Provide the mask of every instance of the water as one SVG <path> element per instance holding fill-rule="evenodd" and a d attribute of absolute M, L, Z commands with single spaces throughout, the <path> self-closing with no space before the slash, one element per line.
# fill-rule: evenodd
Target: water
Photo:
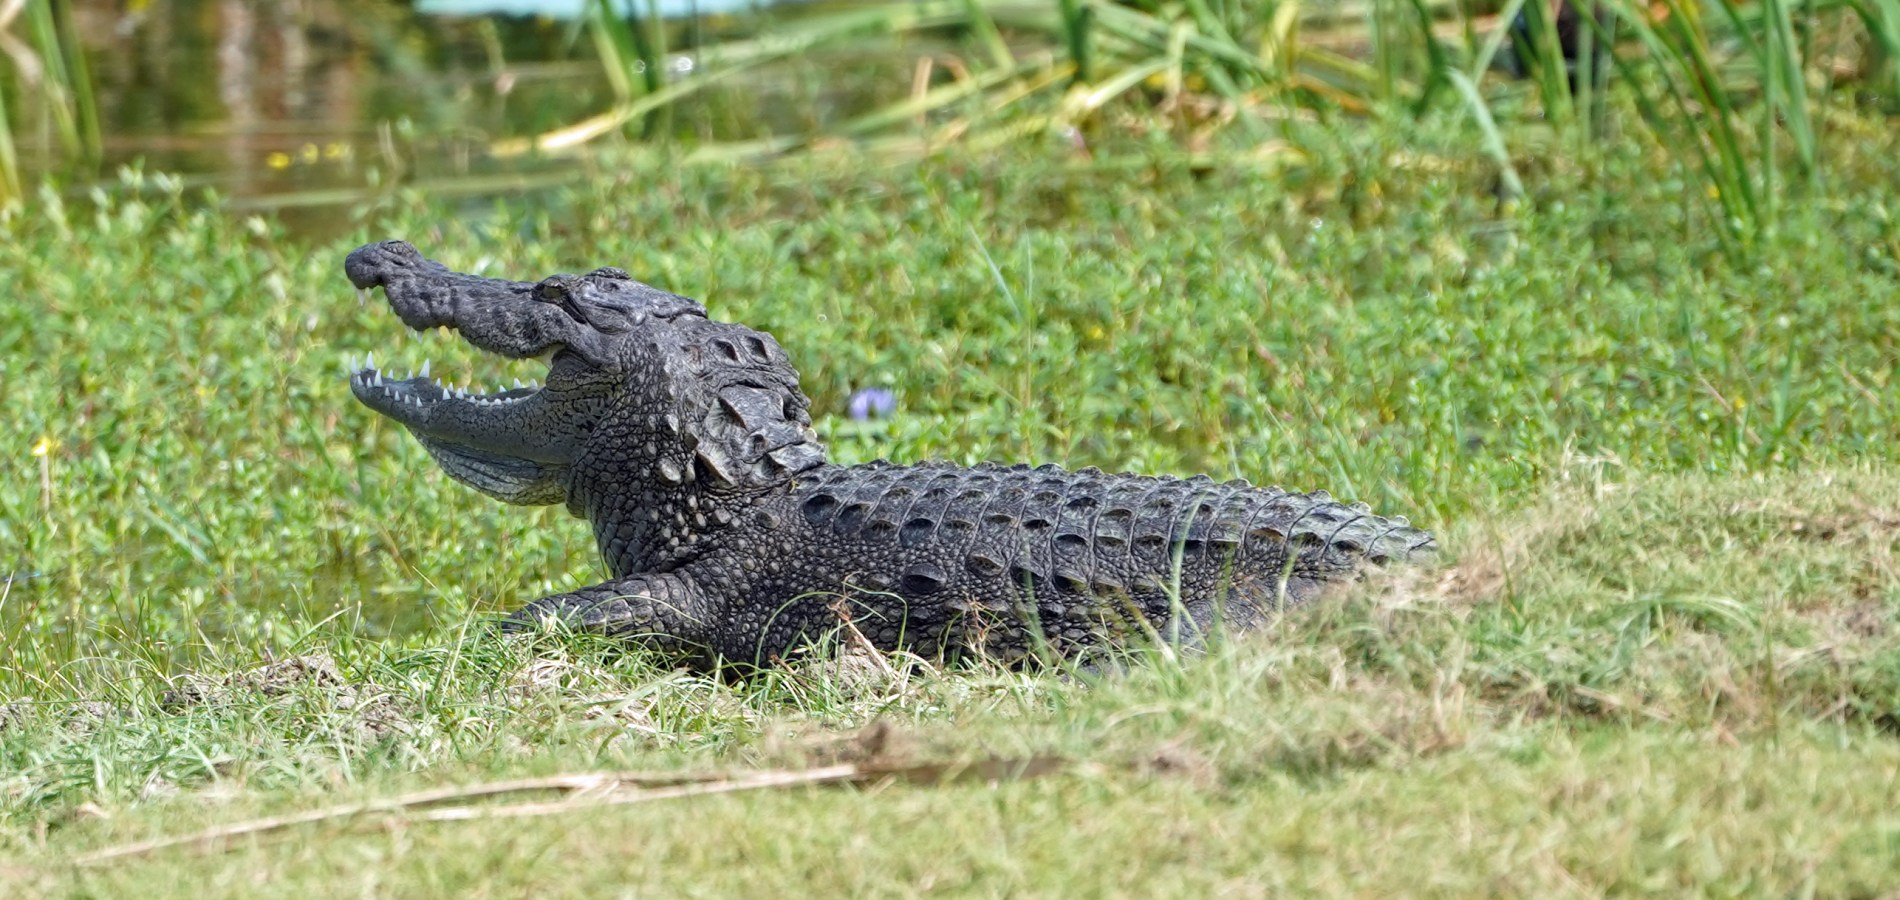
<path fill-rule="evenodd" d="M 28 177 L 49 173 L 68 186 L 106 180 L 123 164 L 180 174 L 193 186 L 215 189 L 233 208 L 284 210 L 288 220 L 320 231 L 377 183 L 478 185 L 499 175 L 547 170 L 549 163 L 493 161 L 485 151 L 497 140 L 538 134 L 604 111 L 615 100 L 588 33 L 577 18 L 582 0 L 422 0 L 413 4 L 383 0 L 153 0 L 130 3 L 74 1 L 74 26 L 95 85 L 104 143 L 100 166 L 79 168 L 61 148 L 49 109 L 15 81 L 6 84 L 16 121 L 14 136 Z M 752 8 L 751 0 L 661 0 L 663 13 L 685 15 Z M 696 33 L 696 22 L 671 26 L 681 40 Z M 15 77 L 9 62 L 0 59 L 0 76 Z"/>

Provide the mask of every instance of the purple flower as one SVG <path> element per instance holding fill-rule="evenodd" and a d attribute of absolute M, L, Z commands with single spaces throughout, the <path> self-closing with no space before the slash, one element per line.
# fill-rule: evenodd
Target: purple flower
<path fill-rule="evenodd" d="M 872 387 L 861 389 L 853 394 L 848 403 L 848 416 L 859 421 L 889 416 L 895 410 L 895 398 L 892 392 L 884 388 Z"/>

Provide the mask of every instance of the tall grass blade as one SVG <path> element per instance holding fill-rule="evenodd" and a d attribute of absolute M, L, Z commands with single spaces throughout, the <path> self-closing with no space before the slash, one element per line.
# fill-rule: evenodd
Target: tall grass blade
<path fill-rule="evenodd" d="M 845 136 L 854 136 L 874 132 L 903 122 L 963 99 L 980 94 L 1021 74 L 1033 67 L 1032 63 L 1012 61 L 1012 65 L 984 71 L 970 78 L 934 88 L 921 95 L 857 117 L 834 129 L 834 133 Z M 1046 65 L 1050 61 L 1045 55 L 1039 62 Z"/>
<path fill-rule="evenodd" d="M 1459 92 L 1481 133 L 1481 150 L 1499 166 L 1499 176 L 1506 199 L 1515 199 L 1524 195 L 1524 187 L 1512 164 L 1501 133 L 1475 82 L 1463 72 L 1447 66 L 1444 74 L 1449 83 Z"/>
<path fill-rule="evenodd" d="M 1005 70 L 1013 68 L 1015 63 L 1014 57 L 996 24 L 989 14 L 981 0 L 964 0 L 964 6 L 969 25 L 976 35 L 990 57 L 992 65 Z"/>
<path fill-rule="evenodd" d="M 1884 79 L 1884 90 L 1900 92 L 1900 0 L 1847 0 L 1848 5 L 1859 15 L 1871 42 L 1869 55 L 1873 57 L 1866 73 L 1869 81 L 1879 85 Z"/>
<path fill-rule="evenodd" d="M 647 15 L 632 28 L 636 41 L 636 46 L 648 64 L 644 68 L 647 89 L 651 92 L 661 89 L 666 84 L 668 47 L 666 39 L 665 22 L 658 5 L 659 0 L 647 0 Z M 632 3 L 638 0 L 628 0 Z"/>
<path fill-rule="evenodd" d="M 647 63 L 644 70 L 648 92 L 657 92 L 665 86 L 667 78 L 668 58 L 665 25 L 659 6 L 659 0 L 647 0 L 647 17 L 632 30 L 638 39 L 637 45 Z M 645 117 L 642 132 L 648 138 L 666 134 L 671 128 L 673 104 L 665 104 L 657 110 L 658 115 Z"/>
<path fill-rule="evenodd" d="M 30 43 L 38 58 L 38 80 L 44 104 L 49 113 L 63 154 L 88 166 L 99 158 L 101 144 L 97 114 L 83 58 L 67 51 L 69 47 L 76 51 L 77 42 L 62 34 L 61 19 L 71 23 L 71 10 L 68 2 L 28 2 L 25 8 L 26 26 Z"/>
<path fill-rule="evenodd" d="M 1372 44 L 1373 66 L 1378 75 L 1377 86 L 1379 100 L 1389 103 L 1396 95 L 1397 74 L 1392 39 L 1388 32 L 1388 24 L 1391 18 L 1385 11 L 1386 0 L 1373 0 L 1373 8 L 1368 35 Z"/>
<path fill-rule="evenodd" d="M 1583 144 L 1587 147 L 1602 130 L 1600 119 L 1603 109 L 1602 86 L 1599 82 L 1598 51 L 1595 29 L 1586 25 L 1577 29 L 1577 48 L 1571 98 L 1577 115 Z M 1586 14 L 1594 19 L 1600 14 L 1593 2 Z M 1613 52 L 1614 42 L 1609 40 L 1605 49 Z"/>
<path fill-rule="evenodd" d="M 1566 125 L 1574 121 L 1571 89 L 1565 63 L 1565 53 L 1549 4 L 1543 0 L 1534 0 L 1522 8 L 1533 49 L 1530 53 L 1519 53 L 1520 58 L 1528 67 L 1539 88 L 1539 92 L 1547 117 L 1553 124 Z"/>
<path fill-rule="evenodd" d="M 1763 0 L 1768 40 L 1764 42 L 1764 84 L 1775 83 L 1775 103 L 1766 104 L 1772 109 L 1767 117 L 1769 127 L 1773 126 L 1776 112 L 1792 141 L 1802 177 L 1812 183 L 1818 162 L 1818 150 L 1810 111 L 1805 76 L 1805 57 L 1797 42 L 1789 0 Z M 1773 159 L 1773 144 L 1765 142 L 1762 149 L 1765 161 Z"/>
<path fill-rule="evenodd" d="M 1418 20 L 1430 68 L 1425 85 L 1414 107 L 1414 115 L 1422 114 L 1428 107 L 1438 86 L 1447 84 L 1452 65 L 1446 52 L 1431 30 L 1431 14 L 1423 0 L 1410 0 Z"/>
<path fill-rule="evenodd" d="M 1207 4 L 1206 0 L 1186 0 L 1186 7 L 1200 32 L 1215 40 L 1234 46 L 1238 49 L 1238 45 L 1222 21 Z"/>
<path fill-rule="evenodd" d="M 1129 67 L 1103 80 L 1088 91 L 1080 95 L 1075 102 L 1073 112 L 1091 112 L 1155 75 L 1167 71 L 1170 62 L 1168 58 L 1162 57 Z"/>
<path fill-rule="evenodd" d="M 1080 5 L 1076 0 L 1060 0 L 1064 35 L 1070 57 L 1075 64 L 1074 83 L 1087 85 L 1092 79 L 1092 52 L 1090 38 L 1090 31 L 1094 14 L 1092 8 Z"/>
<path fill-rule="evenodd" d="M 1707 141 L 1692 127 L 1693 116 L 1686 92 L 1677 83 L 1678 75 L 1667 66 L 1657 65 L 1654 70 L 1663 83 L 1661 91 L 1673 103 L 1680 117 L 1672 119 L 1664 114 L 1646 90 L 1640 87 L 1631 93 L 1639 113 L 1665 147 L 1689 147 L 1707 183 L 1705 191 L 1693 191 L 1716 226 L 1715 231 L 1726 255 L 1737 258 L 1743 251 L 1742 235 L 1738 229 L 1740 210 L 1734 209 L 1736 191 L 1723 189 L 1727 182 L 1726 171 Z M 1633 12 L 1628 7 L 1612 6 L 1614 17 L 1608 25 L 1593 18 L 1586 21 L 1600 40 L 1605 40 L 1616 20 L 1628 22 L 1650 50 L 1652 59 L 1668 56 L 1661 50 L 1662 40 L 1639 9 Z M 1609 60 L 1626 83 L 1642 85 L 1636 65 L 1613 54 Z"/>
<path fill-rule="evenodd" d="M 30 43 L 37 54 L 40 67 L 39 80 L 45 109 L 50 113 L 53 125 L 63 151 L 69 155 L 80 153 L 80 136 L 66 84 L 67 80 L 50 3 L 29 3 L 26 8 L 26 22 Z"/>
<path fill-rule="evenodd" d="M 70 92 L 77 120 L 82 160 L 90 167 L 97 164 L 103 152 L 103 142 L 99 115 L 88 66 L 77 37 L 73 8 L 70 0 L 54 0 L 57 10 L 57 23 L 64 23 L 64 27 L 55 29 L 65 76 L 65 87 Z"/>
<path fill-rule="evenodd" d="M 1653 103 L 1641 102 L 1639 106 L 1657 134 L 1670 136 L 1664 145 L 1692 149 L 1707 181 L 1706 191 L 1721 207 L 1719 230 L 1729 238 L 1731 252 L 1746 242 L 1747 236 L 1763 222 L 1737 132 L 1736 113 L 1712 61 L 1701 28 L 1677 0 L 1664 0 L 1670 13 L 1663 29 L 1657 29 L 1645 10 L 1621 4 L 1615 6 L 1617 17 L 1628 24 L 1649 53 L 1649 69 L 1661 82 L 1659 89 L 1675 108 L 1676 116 L 1664 116 Z M 1649 82 L 1626 70 L 1627 80 L 1639 85 Z"/>
<path fill-rule="evenodd" d="M 1744 213 L 1742 219 L 1752 227 L 1761 223 L 1761 207 L 1750 179 L 1737 128 L 1738 113 L 1722 83 L 1722 75 L 1714 62 L 1706 31 L 1680 0 L 1664 0 L 1671 12 L 1669 24 L 1674 43 L 1670 49 L 1703 111 L 1699 118 L 1687 118 L 1688 122 L 1707 122 L 1708 135 L 1724 164 L 1727 173 L 1724 205 L 1731 205 L 1731 192 L 1739 206 L 1730 206 L 1731 210 Z"/>
<path fill-rule="evenodd" d="M 1474 81 L 1479 80 L 1490 67 L 1511 31 L 1509 24 L 1514 21 L 1524 7 L 1526 0 L 1509 0 L 1497 13 L 1498 26 L 1488 34 L 1472 62 L 1468 72 L 1469 78 Z"/>
<path fill-rule="evenodd" d="M 1300 0 L 1280 0 L 1272 6 L 1259 40 L 1259 48 L 1257 53 L 1266 69 L 1282 77 L 1291 72 L 1298 47 L 1296 43 L 1300 18 Z"/>
<path fill-rule="evenodd" d="M 624 19 L 612 9 L 612 0 L 593 0 L 587 6 L 587 21 L 596 52 L 602 63 L 602 67 L 617 102 L 624 104 L 645 92 L 645 63 L 637 49 L 635 35 Z"/>
<path fill-rule="evenodd" d="M 0 206 L 8 203 L 21 196 L 18 161 L 11 134 L 11 127 L 5 100 L 4 91 L 0 91 Z"/>
<path fill-rule="evenodd" d="M 573 125 L 543 133 L 531 139 L 509 139 L 491 145 L 490 154 L 501 157 L 519 156 L 533 151 L 554 152 L 571 150 L 653 112 L 668 108 L 670 104 L 758 66 L 845 38 L 909 31 L 963 22 L 962 0 L 941 0 L 898 7 L 859 11 L 821 18 L 782 34 L 707 46 L 698 50 L 698 76 L 665 84 L 645 95 Z"/>
<path fill-rule="evenodd" d="M 1096 12 L 1098 21 L 1103 28 L 1154 51 L 1166 52 L 1172 25 L 1156 17 L 1104 0 L 1081 0 Z M 1259 55 L 1235 44 L 1220 41 L 1195 32 L 1187 37 L 1185 48 L 1206 57 L 1206 63 L 1219 63 L 1248 82 L 1262 85 L 1283 84 L 1287 78 Z M 1316 46 L 1299 47 L 1298 59 L 1347 80 L 1350 84 L 1344 88 L 1362 98 L 1370 94 L 1380 78 L 1377 67 Z M 1395 91 L 1416 92 L 1417 86 L 1401 81 L 1395 84 Z M 1209 74 L 1210 82 L 1216 82 L 1211 65 L 1202 64 L 1201 71 Z"/>

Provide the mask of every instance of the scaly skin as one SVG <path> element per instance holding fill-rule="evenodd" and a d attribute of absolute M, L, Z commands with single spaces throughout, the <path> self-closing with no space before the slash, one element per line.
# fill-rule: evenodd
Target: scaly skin
<path fill-rule="evenodd" d="M 401 242 L 384 242 L 353 251 L 345 268 L 359 290 L 382 286 L 397 314 L 414 329 L 448 326 L 477 346 L 514 359 L 551 355 L 548 384 L 485 395 L 448 391 L 423 375 L 397 382 L 366 366 L 352 374 L 352 389 L 363 403 L 408 427 L 453 477 L 509 503 L 565 505 L 590 522 L 613 578 L 599 585 L 534 601 L 509 618 L 515 628 L 551 621 L 626 638 L 708 665 L 729 662 L 768 664 L 835 633 L 846 619 L 878 647 L 947 656 L 974 653 L 1005 661 L 1050 654 L 1078 657 L 1145 638 L 1199 644 L 1220 628 L 1246 628 L 1357 573 L 1361 561 L 1402 561 L 1432 551 L 1430 534 L 1318 493 L 1302 494 L 1200 477 L 1184 480 L 1045 466 L 831 465 L 810 427 L 809 406 L 786 354 L 771 336 L 737 324 L 711 321 L 698 303 L 634 282 L 617 268 L 524 283 L 454 273 Z"/>

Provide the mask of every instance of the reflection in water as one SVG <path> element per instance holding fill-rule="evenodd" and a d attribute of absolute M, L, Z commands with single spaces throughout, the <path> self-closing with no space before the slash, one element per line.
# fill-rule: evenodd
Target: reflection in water
<path fill-rule="evenodd" d="M 246 192 L 251 183 L 251 138 L 256 130 L 259 116 L 256 102 L 255 19 L 249 0 L 219 0 L 220 29 L 217 53 L 217 88 L 227 119 L 228 131 L 225 143 L 227 150 L 227 169 L 232 178 L 229 186 L 238 193 Z"/>
<path fill-rule="evenodd" d="M 347 224 L 348 207 L 374 189 L 401 183 L 469 193 L 519 189 L 525 179 L 547 184 L 569 178 L 575 169 L 532 156 L 501 160 L 486 151 L 499 142 L 571 126 L 607 110 L 617 100 L 585 23 L 544 17 L 435 15 L 451 3 L 390 0 L 72 0 L 73 28 L 89 64 L 104 132 L 103 171 L 72 171 L 46 127 L 15 132 L 41 138 L 23 143 L 22 169 L 85 185 L 127 163 L 183 176 L 187 186 L 214 188 L 239 208 L 311 209 L 291 219 L 292 227 L 330 231 Z M 913 66 L 867 57 L 856 44 L 850 49 L 813 49 L 776 64 L 719 73 L 719 80 L 643 119 L 624 123 L 629 139 L 670 136 L 690 142 L 758 146 L 778 135 L 804 133 L 909 97 Z M 667 80 L 706 77 L 691 49 L 703 40 L 724 41 L 758 26 L 696 17 L 667 23 Z M 759 0 L 677 0 L 685 9 L 710 10 L 755 4 Z M 904 52 L 929 52 L 929 37 L 902 37 Z M 651 0 L 612 0 L 619 9 L 644 10 Z"/>
<path fill-rule="evenodd" d="M 227 196 L 277 195 L 365 184 L 370 169 L 421 178 L 465 173 L 474 147 L 501 137 L 533 133 L 598 111 L 609 98 L 590 45 L 572 24 L 542 18 L 435 16 L 391 0 L 74 0 L 74 25 L 93 75 L 105 137 L 105 175 L 127 163 L 185 175 L 191 184 L 214 187 Z M 63 162 L 51 141 L 22 140 L 22 162 L 30 172 L 55 172 Z"/>

